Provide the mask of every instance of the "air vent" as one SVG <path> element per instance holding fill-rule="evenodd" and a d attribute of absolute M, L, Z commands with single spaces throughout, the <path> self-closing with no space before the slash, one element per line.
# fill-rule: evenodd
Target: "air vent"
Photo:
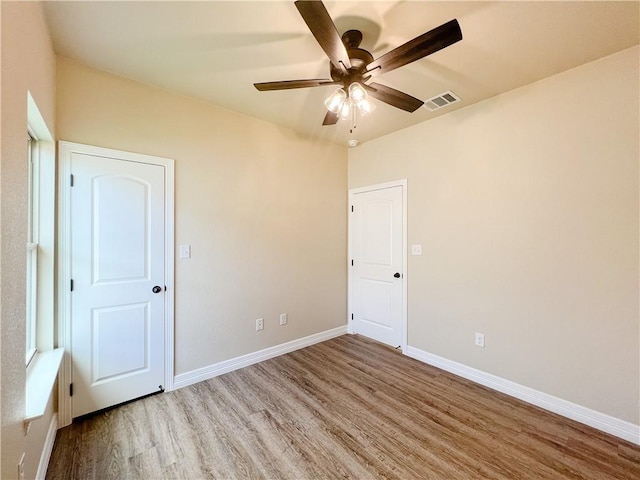
<path fill-rule="evenodd" d="M 434 111 L 446 106 L 460 101 L 460 98 L 456 96 L 453 92 L 449 91 L 434 97 L 426 101 L 424 105 L 430 111 Z"/>

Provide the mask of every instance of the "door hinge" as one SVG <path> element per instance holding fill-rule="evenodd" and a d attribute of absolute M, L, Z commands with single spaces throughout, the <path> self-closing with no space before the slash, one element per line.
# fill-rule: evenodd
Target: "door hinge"
<path fill-rule="evenodd" d="M 72 174 L 70 174 L 70 186 L 73 187 L 74 185 L 74 175 Z"/>
<path fill-rule="evenodd" d="M 73 396 L 73 383 L 70 383 L 69 388 L 69 395 L 72 396 Z"/>
<path fill-rule="evenodd" d="M 352 258 L 351 262 L 351 266 L 354 266 L 354 261 Z"/>
<path fill-rule="evenodd" d="M 354 314 L 351 314 L 351 320 L 354 320 Z"/>
<path fill-rule="evenodd" d="M 73 291 L 74 289 L 74 282 L 72 278 L 70 281 L 70 291 Z"/>
<path fill-rule="evenodd" d="M 354 207 L 352 204 L 351 208 L 351 212 L 354 212 Z"/>

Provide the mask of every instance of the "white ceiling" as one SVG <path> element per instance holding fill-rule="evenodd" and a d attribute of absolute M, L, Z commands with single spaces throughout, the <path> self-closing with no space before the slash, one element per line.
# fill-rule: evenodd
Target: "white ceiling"
<path fill-rule="evenodd" d="M 376 101 L 377 110 L 359 121 L 356 131 L 350 136 L 347 124 L 321 127 L 325 112 L 323 102 L 336 86 L 281 91 L 257 92 L 252 83 L 293 79 L 328 78 L 328 61 L 291 1 L 125 2 L 64 2 L 48 1 L 45 7 L 56 53 L 102 70 L 201 99 L 231 110 L 262 119 L 317 138 L 343 143 L 354 137 L 363 142 L 432 118 L 638 44 L 640 37 L 640 2 L 561 2 L 539 1 L 532 2 L 326 1 L 326 6 L 340 33 L 354 27 L 364 31 L 363 47 L 377 57 L 403 43 L 453 18 L 458 18 L 464 40 L 430 56 L 376 78 L 375 82 L 382 83 L 424 100 L 449 90 L 461 97 L 461 103 L 430 113 L 426 108 L 408 113 Z"/>

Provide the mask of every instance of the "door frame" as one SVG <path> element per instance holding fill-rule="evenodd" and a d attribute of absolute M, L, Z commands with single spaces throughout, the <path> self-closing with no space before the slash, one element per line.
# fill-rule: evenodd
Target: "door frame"
<path fill-rule="evenodd" d="M 57 324 L 58 338 L 58 347 L 66 348 L 58 378 L 58 421 L 59 429 L 72 423 L 72 401 L 69 390 L 73 369 L 70 349 L 71 345 L 71 294 L 69 286 L 71 281 L 71 257 L 70 253 L 71 239 L 71 187 L 70 183 L 71 165 L 71 157 L 73 153 L 78 153 L 133 162 L 156 165 L 165 168 L 165 202 L 164 207 L 165 229 L 165 249 L 164 253 L 166 290 L 165 298 L 165 359 L 165 390 L 169 391 L 174 389 L 174 160 L 166 158 L 99 147 L 63 141 L 58 141 L 58 159 L 59 163 L 58 178 L 58 249 L 57 253 L 58 263 L 58 320 Z"/>
<path fill-rule="evenodd" d="M 354 277 L 351 262 L 352 256 L 352 239 L 354 227 L 351 213 L 355 195 L 394 187 L 402 187 L 402 295 L 402 317 L 401 348 L 403 353 L 406 353 L 408 340 L 407 336 L 408 330 L 407 299 L 408 270 L 407 229 L 407 178 L 399 180 L 351 189 L 350 188 L 348 198 L 349 202 L 348 207 L 348 256 L 347 260 L 348 278 L 348 309 L 347 316 L 348 334 L 354 334 L 353 325 L 352 314 L 355 304 L 353 297 L 353 287 Z"/>

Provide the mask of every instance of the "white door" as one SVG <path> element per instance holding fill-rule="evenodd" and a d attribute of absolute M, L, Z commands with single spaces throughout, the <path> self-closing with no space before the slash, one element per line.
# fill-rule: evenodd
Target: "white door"
<path fill-rule="evenodd" d="M 113 158 L 74 151 L 70 160 L 71 181 L 70 196 L 71 250 L 70 254 L 72 283 L 71 302 L 72 412 L 72 418 L 152 393 L 163 390 L 165 374 L 165 211 L 165 171 L 163 166 L 118 159 L 115 151 Z"/>
<path fill-rule="evenodd" d="M 403 184 L 388 187 L 362 191 L 361 189 L 352 194 L 352 210 L 350 220 L 350 237 L 352 261 L 351 272 L 351 294 L 352 332 L 364 335 L 394 347 L 403 346 L 404 258 L 404 241 Z"/>

